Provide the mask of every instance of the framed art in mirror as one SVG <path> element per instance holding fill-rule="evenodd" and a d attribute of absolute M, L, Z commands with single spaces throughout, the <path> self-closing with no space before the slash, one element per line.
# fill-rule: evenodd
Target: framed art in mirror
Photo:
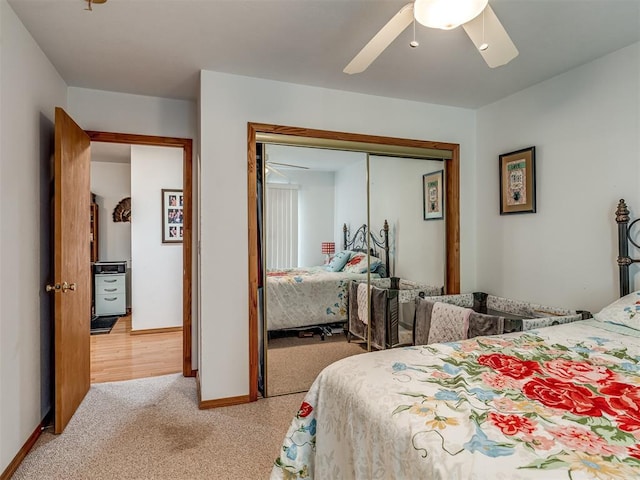
<path fill-rule="evenodd" d="M 536 193 L 535 170 L 535 147 L 530 147 L 520 150 L 500 155 L 499 160 L 500 198 L 500 214 L 532 213 L 536 213 Z"/>
<path fill-rule="evenodd" d="M 423 206 L 424 220 L 444 219 L 443 173 L 444 173 L 443 169 L 438 171 L 423 175 Z"/>
<path fill-rule="evenodd" d="M 183 232 L 184 224 L 183 209 L 184 199 L 182 190 L 172 189 L 162 189 L 162 243 L 182 243 L 183 239 Z"/>

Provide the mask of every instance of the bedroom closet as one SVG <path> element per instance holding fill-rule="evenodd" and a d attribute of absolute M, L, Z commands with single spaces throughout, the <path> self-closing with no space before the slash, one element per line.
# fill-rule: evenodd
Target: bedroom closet
<path fill-rule="evenodd" d="M 337 300 L 331 302 L 320 294 L 327 284 L 313 282 L 321 278 L 328 262 L 346 250 L 343 244 L 362 226 L 372 237 L 365 236 L 362 251 L 369 251 L 373 237 L 382 238 L 385 219 L 388 224 L 389 261 L 383 274 L 367 265 L 357 281 L 370 284 L 378 281 L 389 282 L 391 276 L 445 287 L 448 260 L 446 236 L 447 217 L 444 213 L 446 158 L 451 152 L 433 149 L 427 150 L 378 149 L 380 156 L 372 145 L 331 145 L 328 149 L 322 142 L 312 147 L 295 143 L 295 139 L 270 136 L 263 142 L 258 142 L 256 151 L 258 206 L 258 225 L 260 261 L 259 302 L 259 390 L 265 397 L 307 390 L 323 366 L 348 356 L 371 350 L 371 339 L 367 336 L 347 342 L 349 305 L 344 297 L 353 278 L 342 278 Z M 437 187 L 430 207 L 429 180 L 441 181 Z M 404 308 L 405 327 L 410 330 L 411 306 Z M 384 246 L 373 253 L 384 259 Z M 363 255 L 369 264 L 379 257 Z M 367 296 L 365 310 L 371 309 Z"/>

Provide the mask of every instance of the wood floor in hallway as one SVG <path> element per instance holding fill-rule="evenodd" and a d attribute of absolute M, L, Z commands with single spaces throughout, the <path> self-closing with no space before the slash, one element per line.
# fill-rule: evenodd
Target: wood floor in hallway
<path fill-rule="evenodd" d="M 119 319 L 109 334 L 91 335 L 91 383 L 97 383 L 135 379 L 182 372 L 182 347 L 182 331 L 163 332 L 131 335 L 131 314 Z"/>

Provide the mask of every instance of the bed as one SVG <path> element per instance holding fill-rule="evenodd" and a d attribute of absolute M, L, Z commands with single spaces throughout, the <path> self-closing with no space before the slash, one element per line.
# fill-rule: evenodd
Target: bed
<path fill-rule="evenodd" d="M 601 310 L 590 319 L 514 333 L 382 351 L 353 356 L 330 365 L 316 379 L 291 423 L 270 478 L 361 479 L 557 479 L 640 479 L 640 290 L 626 295 Z"/>
<path fill-rule="evenodd" d="M 370 232 L 364 224 L 354 232 L 350 232 L 346 224 L 343 227 L 343 250 L 337 253 L 328 265 L 292 269 L 267 271 L 267 331 L 305 328 L 346 322 L 348 314 L 348 285 L 353 280 L 366 280 L 368 268 L 372 278 L 387 277 L 389 270 L 389 227 L 386 220 L 379 234 Z M 371 260 L 367 268 L 367 250 Z M 367 242 L 367 233 L 371 241 Z"/>

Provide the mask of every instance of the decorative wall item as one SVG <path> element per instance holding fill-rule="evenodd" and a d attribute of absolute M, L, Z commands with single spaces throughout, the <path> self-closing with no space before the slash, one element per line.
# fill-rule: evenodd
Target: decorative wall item
<path fill-rule="evenodd" d="M 162 189 L 162 243 L 182 243 L 183 239 L 183 190 Z"/>
<path fill-rule="evenodd" d="M 424 220 L 442 219 L 444 216 L 444 212 L 443 177 L 444 173 L 443 169 L 438 171 L 423 175 L 423 204 Z"/>
<path fill-rule="evenodd" d="M 131 201 L 130 197 L 125 197 L 118 203 L 114 209 L 113 214 L 113 222 L 131 222 Z"/>
<path fill-rule="evenodd" d="M 520 150 L 500 155 L 499 160 L 500 182 L 500 214 L 531 213 L 536 213 L 535 154 L 535 147 L 529 147 Z"/>

